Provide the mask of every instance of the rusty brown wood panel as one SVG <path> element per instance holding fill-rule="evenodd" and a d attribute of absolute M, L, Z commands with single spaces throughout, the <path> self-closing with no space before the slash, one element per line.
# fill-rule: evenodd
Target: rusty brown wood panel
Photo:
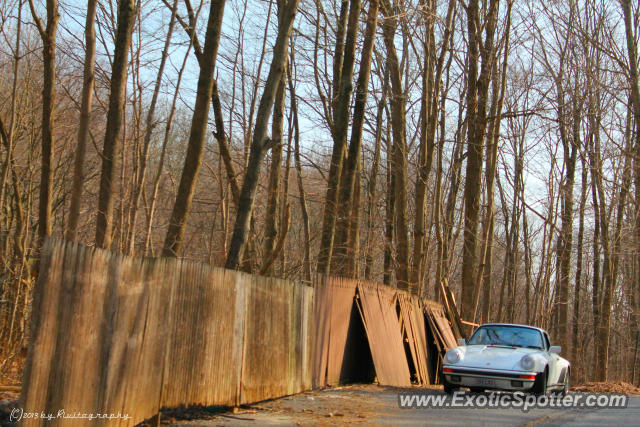
<path fill-rule="evenodd" d="M 427 364 L 427 357 L 424 324 L 424 319 L 422 315 L 422 311 L 419 305 L 419 300 L 414 296 L 409 295 L 405 293 L 398 293 L 398 300 L 400 307 L 400 314 L 408 342 L 417 377 L 417 381 L 421 384 L 429 384 L 429 378 Z"/>
<path fill-rule="evenodd" d="M 400 327 L 395 308 L 395 290 L 384 286 L 373 286 L 369 284 L 359 283 L 358 288 L 360 306 L 378 381 L 381 385 L 400 386 L 410 386 L 410 375 L 401 336 Z"/>
<path fill-rule="evenodd" d="M 349 326 L 357 281 L 351 279 L 347 279 L 334 277 L 329 277 L 326 282 L 332 293 L 332 302 L 330 316 L 330 323 L 329 346 L 327 365 L 327 383 L 330 385 L 336 385 L 340 382 L 340 377 L 345 351 Z"/>
<path fill-rule="evenodd" d="M 301 390 L 308 390 L 313 388 L 313 375 L 314 335 L 314 322 L 315 292 L 314 288 L 307 286 L 301 287 L 303 296 L 302 303 L 303 316 L 302 323 L 303 334 L 302 343 L 302 381 Z"/>
<path fill-rule="evenodd" d="M 294 304 L 291 311 L 293 325 L 295 325 L 296 335 L 291 337 L 293 340 L 289 346 L 289 357 L 292 362 L 291 368 L 289 374 L 290 375 L 291 387 L 289 393 L 297 393 L 302 391 L 311 389 L 312 385 L 311 373 L 312 371 L 311 366 L 312 336 L 313 316 L 313 288 L 296 284 L 294 287 Z"/>
<path fill-rule="evenodd" d="M 101 328 L 98 356 L 100 360 L 98 382 L 99 399 L 103 405 L 104 411 L 111 413 L 121 412 L 137 418 L 151 411 L 143 402 L 132 401 L 132 397 L 136 395 L 132 388 L 136 387 L 138 381 L 147 380 L 138 377 L 137 362 L 141 353 L 141 346 L 145 329 L 148 299 L 143 281 L 143 269 L 140 264 L 118 255 L 109 255 L 107 287 L 104 299 L 104 312 L 95 318 L 103 320 Z M 77 323 L 71 323 L 69 330 L 78 329 Z M 159 387 L 153 399 L 158 403 L 159 397 Z M 85 352 L 92 352 L 91 348 L 85 347 Z M 97 277 L 102 276 L 94 271 L 93 276 Z M 117 424 L 126 422 L 117 419 Z M 77 382 L 74 387 L 79 388 Z"/>
<path fill-rule="evenodd" d="M 433 304 L 425 305 L 425 315 L 429 322 L 432 331 L 437 341 L 436 343 L 442 353 L 443 352 L 457 345 L 455 337 L 451 328 L 451 326 L 444 313 L 444 309 L 440 306 Z"/>
<path fill-rule="evenodd" d="M 176 271 L 171 260 L 163 259 L 147 259 L 142 264 L 143 297 L 146 303 L 144 308 L 145 312 L 144 328 L 140 339 L 137 343 L 138 349 L 136 355 L 132 360 L 132 369 L 129 373 L 129 388 L 126 394 L 129 414 L 136 419 L 144 419 L 156 413 L 162 406 L 163 375 L 166 365 L 167 345 L 169 341 L 171 331 L 169 317 L 173 286 L 176 282 Z M 130 396 L 135 396 L 135 400 L 131 399 Z"/>
<path fill-rule="evenodd" d="M 414 331 L 415 344 L 418 354 L 418 358 L 420 361 L 420 365 L 422 380 L 422 384 L 429 385 L 431 376 L 428 360 L 428 351 L 424 316 L 422 308 L 422 304 L 416 296 L 411 299 L 411 305 L 412 309 L 411 313 Z"/>
<path fill-rule="evenodd" d="M 315 277 L 314 288 L 313 319 L 314 327 L 313 332 L 312 375 L 312 383 L 314 388 L 320 388 L 327 386 L 327 367 L 329 347 L 329 338 L 331 322 L 330 317 L 333 293 L 327 283 L 326 277 L 319 275 Z"/>
<path fill-rule="evenodd" d="M 42 251 L 41 275 L 34 291 L 32 337 L 25 372 L 22 400 L 25 411 L 55 413 L 62 408 L 68 413 L 78 408 L 95 407 L 95 399 L 98 384 L 94 381 L 87 381 L 87 372 L 96 372 L 95 364 L 99 362 L 95 349 L 98 332 L 94 318 L 101 315 L 102 305 L 100 301 L 106 287 L 106 280 L 91 280 L 91 276 L 87 276 L 87 265 L 106 269 L 105 253 L 98 251 L 94 253 L 79 245 L 56 245 L 54 241 L 47 240 Z M 40 425 L 40 420 L 31 420 L 24 425 Z M 51 425 L 61 425 L 61 420 L 52 420 Z M 71 323 L 77 324 L 76 328 L 68 328 Z M 81 388 L 73 386 L 77 384 L 84 384 Z"/>
<path fill-rule="evenodd" d="M 446 350 L 457 346 L 457 341 L 454 334 L 450 324 L 446 316 L 442 307 L 438 307 L 433 309 L 433 314 L 441 334 L 443 337 Z"/>
<path fill-rule="evenodd" d="M 302 373 L 303 353 L 301 349 L 301 342 L 307 333 L 302 331 L 304 313 L 310 313 L 310 300 L 306 299 L 308 310 L 303 310 L 302 296 L 305 286 L 271 278 L 267 279 L 253 276 L 247 291 L 245 344 L 244 349 L 240 397 L 241 404 L 295 393 L 302 390 Z"/>
<path fill-rule="evenodd" d="M 172 309 L 167 314 L 167 325 L 171 330 L 167 348 L 167 364 L 165 368 L 162 404 L 167 407 L 188 403 L 209 405 L 214 404 L 231 405 L 235 404 L 238 370 L 234 368 L 240 361 L 234 357 L 234 329 L 236 294 L 236 284 L 241 273 L 237 273 L 190 262 L 181 261 L 179 273 L 172 290 Z"/>

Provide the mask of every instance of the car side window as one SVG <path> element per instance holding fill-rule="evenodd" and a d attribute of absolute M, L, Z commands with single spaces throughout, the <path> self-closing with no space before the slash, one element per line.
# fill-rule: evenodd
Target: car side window
<path fill-rule="evenodd" d="M 550 346 L 550 341 L 548 336 L 546 332 L 544 333 L 543 333 L 545 344 L 547 350 L 549 349 L 551 345 Z"/>

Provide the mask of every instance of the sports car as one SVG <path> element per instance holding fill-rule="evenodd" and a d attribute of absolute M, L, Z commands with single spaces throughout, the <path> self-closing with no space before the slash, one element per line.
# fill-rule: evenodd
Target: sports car
<path fill-rule="evenodd" d="M 467 387 L 474 392 L 481 392 L 487 389 L 530 392 L 541 395 L 553 391 L 564 395 L 569 391 L 570 363 L 559 355 L 561 347 L 551 345 L 547 332 L 540 328 L 524 325 L 493 323 L 478 327 L 467 343 L 463 338 L 458 341 L 459 346 L 448 350 L 444 358 L 442 370 L 445 393 L 451 393 L 461 387 Z"/>

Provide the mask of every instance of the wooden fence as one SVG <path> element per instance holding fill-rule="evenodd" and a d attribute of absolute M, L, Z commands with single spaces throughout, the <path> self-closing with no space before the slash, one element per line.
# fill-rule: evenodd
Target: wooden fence
<path fill-rule="evenodd" d="M 133 425 L 156 414 L 159 409 L 200 404 L 231 406 L 274 398 L 345 381 L 377 381 L 384 385 L 407 386 L 414 382 L 427 385 L 438 369 L 433 362 L 456 342 L 440 305 L 383 285 L 332 277 L 318 277 L 314 288 L 288 281 L 262 277 L 171 258 L 137 259 L 48 237 L 42 250 L 39 280 L 34 291 L 32 333 L 25 370 L 21 400 L 24 414 L 51 414 L 52 419 L 23 419 L 24 425 L 93 425 L 96 421 L 85 416 L 123 416 L 97 420 L 102 425 Z"/>
<path fill-rule="evenodd" d="M 287 281 L 254 276 L 176 259 L 137 259 L 50 238 L 43 247 L 40 277 L 34 293 L 32 337 L 25 371 L 22 401 L 24 413 L 54 414 L 47 425 L 94 424 L 95 420 L 83 418 L 55 418 L 62 410 L 67 417 L 82 414 L 121 414 L 130 417 L 98 420 L 109 425 L 133 425 L 156 414 L 160 408 L 194 404 L 231 406 L 295 393 L 311 388 L 311 360 L 313 301 L 313 288 Z M 43 419 L 24 419 L 25 425 L 42 425 Z"/>

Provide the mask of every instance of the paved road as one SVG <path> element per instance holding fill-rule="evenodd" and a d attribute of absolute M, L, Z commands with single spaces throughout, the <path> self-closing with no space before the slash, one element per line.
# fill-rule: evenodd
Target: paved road
<path fill-rule="evenodd" d="M 236 413 L 199 413 L 200 419 L 187 421 L 171 420 L 173 425 L 207 426 L 222 425 L 330 425 L 338 424 L 381 425 L 483 426 L 583 426 L 640 425 L 640 396 L 630 397 L 627 409 L 534 409 L 524 412 L 520 409 L 510 408 L 454 408 L 400 409 L 398 403 L 398 391 L 418 392 L 422 389 L 401 389 L 364 385 L 310 392 L 258 404 L 239 409 Z M 443 391 L 435 390 L 427 391 L 436 395 L 442 395 Z"/>

